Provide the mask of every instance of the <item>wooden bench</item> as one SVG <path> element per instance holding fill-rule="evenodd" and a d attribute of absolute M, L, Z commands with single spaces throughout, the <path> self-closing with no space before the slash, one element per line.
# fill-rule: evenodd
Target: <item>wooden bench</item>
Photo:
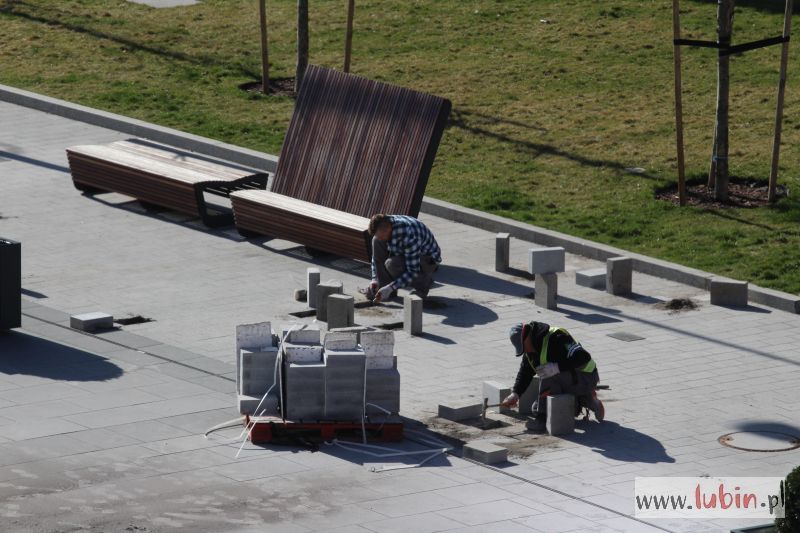
<path fill-rule="evenodd" d="M 443 98 L 316 66 L 308 66 L 280 155 L 271 191 L 232 192 L 231 199 L 237 228 L 245 237 L 257 234 L 290 240 L 314 249 L 365 261 L 371 257 L 371 241 L 367 233 L 369 217 L 376 213 L 418 215 L 427 181 L 450 110 L 451 103 Z"/>
<path fill-rule="evenodd" d="M 140 140 L 113 142 L 109 144 L 76 146 L 66 149 L 74 186 L 78 189 L 89 194 L 105 191 L 117 192 L 134 197 L 146 205 L 153 205 L 200 217 L 206 225 L 213 227 L 232 223 L 232 215 L 215 211 L 207 206 L 204 192 L 227 197 L 233 190 L 266 189 L 268 175 L 217 163 L 203 157 Z"/>

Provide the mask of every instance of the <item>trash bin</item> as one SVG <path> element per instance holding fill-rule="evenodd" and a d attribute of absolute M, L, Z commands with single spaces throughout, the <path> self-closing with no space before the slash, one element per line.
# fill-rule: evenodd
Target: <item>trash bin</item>
<path fill-rule="evenodd" d="M 6 330 L 21 327 L 21 243 L 0 237 L 0 330 Z"/>

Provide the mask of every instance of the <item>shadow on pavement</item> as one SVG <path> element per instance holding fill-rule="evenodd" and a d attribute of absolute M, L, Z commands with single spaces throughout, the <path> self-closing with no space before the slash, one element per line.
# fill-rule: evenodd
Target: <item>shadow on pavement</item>
<path fill-rule="evenodd" d="M 664 447 L 657 439 L 633 429 L 622 426 L 615 422 L 607 420 L 601 423 L 580 420 L 576 422 L 576 428 L 585 431 L 561 437 L 566 440 L 592 448 L 596 452 L 608 458 L 620 461 L 647 463 L 674 463 L 675 459 L 669 456 Z"/>
<path fill-rule="evenodd" d="M 435 276 L 436 281 L 443 284 L 463 287 L 468 289 L 495 293 L 510 296 L 523 297 L 531 293 L 531 286 L 506 280 L 501 278 L 488 275 L 480 272 L 472 268 L 447 264 L 442 264 L 437 272 Z"/>
<path fill-rule="evenodd" d="M 800 439 L 800 427 L 776 421 L 760 421 L 748 420 L 746 421 L 740 421 L 732 424 L 736 431 L 749 432 L 766 432 L 793 436 Z M 781 438 L 776 436 L 776 439 Z"/>
<path fill-rule="evenodd" d="M 122 369 L 108 360 L 100 356 L 17 331 L 13 331 L 0 335 L 0 374 L 12 375 L 22 374 L 63 381 L 105 381 L 120 377 L 123 373 Z"/>
<path fill-rule="evenodd" d="M 449 326 L 466 328 L 490 323 L 498 320 L 498 315 L 489 308 L 471 301 L 440 296 L 432 296 L 427 299 L 432 303 L 440 305 L 429 305 L 425 306 L 425 310 L 426 314 L 444 316 L 443 324 Z"/>

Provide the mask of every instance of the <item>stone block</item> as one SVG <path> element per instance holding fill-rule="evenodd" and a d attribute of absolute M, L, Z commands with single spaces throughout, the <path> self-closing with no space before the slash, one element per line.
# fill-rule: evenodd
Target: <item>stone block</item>
<path fill-rule="evenodd" d="M 289 363 L 285 365 L 286 375 L 285 394 L 286 398 L 285 415 L 289 420 L 322 420 L 325 416 L 325 365 L 321 363 Z"/>
<path fill-rule="evenodd" d="M 376 370 L 397 368 L 397 357 L 392 355 L 387 356 L 366 356 L 366 366 L 367 370 Z"/>
<path fill-rule="evenodd" d="M 539 273 L 536 278 L 535 285 L 535 304 L 540 307 L 547 309 L 553 310 L 557 308 L 557 294 L 558 278 L 556 273 Z"/>
<path fill-rule="evenodd" d="M 343 294 L 343 284 L 339 281 L 333 280 L 317 284 L 316 303 L 316 315 L 317 319 L 322 321 L 327 322 L 328 297 L 333 294 Z"/>
<path fill-rule="evenodd" d="M 295 344 L 286 342 L 284 345 L 284 354 L 287 362 L 292 363 L 318 363 L 322 362 L 323 347 L 321 345 L 303 344 Z"/>
<path fill-rule="evenodd" d="M 263 395 L 251 395 L 241 394 L 237 395 L 237 401 L 240 414 L 253 415 L 259 414 L 261 416 L 280 416 L 280 411 L 277 394 L 272 394 L 262 400 Z M 255 413 L 257 408 L 260 413 Z"/>
<path fill-rule="evenodd" d="M 538 399 L 539 389 L 539 377 L 534 377 L 529 386 L 520 396 L 518 406 L 518 411 L 520 415 L 530 415 L 534 414 L 533 405 Z"/>
<path fill-rule="evenodd" d="M 533 248 L 529 249 L 528 262 L 528 272 L 535 275 L 561 272 L 565 272 L 565 249 L 562 247 L 551 247 L 547 248 Z"/>
<path fill-rule="evenodd" d="M 488 405 L 498 405 L 510 394 L 511 388 L 504 384 L 494 381 L 484 381 L 482 385 L 482 397 L 487 401 Z"/>
<path fill-rule="evenodd" d="M 324 346 L 325 350 L 355 350 L 358 346 L 358 332 L 330 331 L 324 335 Z"/>
<path fill-rule="evenodd" d="M 273 335 L 270 321 L 261 323 L 245 324 L 236 325 L 236 360 L 237 370 L 236 374 L 237 384 L 237 390 L 240 390 L 241 350 L 246 349 L 254 351 L 260 351 L 278 345 Z"/>
<path fill-rule="evenodd" d="M 366 346 L 362 345 L 362 348 L 368 357 L 388 357 L 394 355 L 394 346 L 386 344 L 384 345 L 368 345 Z"/>
<path fill-rule="evenodd" d="M 496 247 L 495 270 L 499 272 L 503 272 L 508 270 L 510 265 L 510 233 L 497 233 L 496 238 Z"/>
<path fill-rule="evenodd" d="M 242 348 L 240 351 L 240 366 L 246 368 L 267 368 L 272 369 L 274 366 L 276 357 L 278 352 L 278 348 L 269 346 L 256 349 L 246 348 Z"/>
<path fill-rule="evenodd" d="M 552 395 L 547 397 L 547 414 L 546 429 L 549 435 L 556 436 L 574 433 L 575 421 L 575 397 L 570 394 L 560 394 L 558 395 Z"/>
<path fill-rule="evenodd" d="M 413 295 L 409 295 L 404 298 L 404 331 L 410 335 L 414 336 L 422 334 L 423 328 L 422 320 L 423 316 L 423 300 L 419 296 Z"/>
<path fill-rule="evenodd" d="M 303 325 L 305 326 L 296 326 L 293 328 L 290 326 L 282 326 L 281 339 L 286 338 L 287 342 L 301 344 L 320 344 L 321 332 L 319 328 L 315 326 Z"/>
<path fill-rule="evenodd" d="M 302 302 L 307 301 L 307 289 L 295 289 L 293 293 L 293 297 L 295 301 L 297 301 Z"/>
<path fill-rule="evenodd" d="M 474 403 L 470 401 L 465 401 L 461 402 L 456 402 L 448 404 L 439 404 L 438 409 L 438 417 L 457 422 L 464 420 L 481 416 L 483 412 L 483 403 Z"/>
<path fill-rule="evenodd" d="M 576 285 L 601 290 L 605 290 L 606 282 L 607 269 L 603 268 L 599 268 L 595 269 L 592 269 L 576 272 L 575 281 Z"/>
<path fill-rule="evenodd" d="M 326 419 L 333 420 L 360 421 L 363 415 L 366 358 L 364 352 L 360 350 L 347 351 L 335 350 L 325 350 L 325 415 Z"/>
<path fill-rule="evenodd" d="M 317 268 L 307 268 L 307 285 L 306 289 L 307 293 L 307 303 L 308 307 L 313 309 L 317 308 L 317 288 L 320 282 L 320 270 Z"/>
<path fill-rule="evenodd" d="M 462 454 L 464 458 L 471 459 L 484 464 L 495 464 L 507 461 L 508 454 L 508 450 L 505 448 L 486 441 L 478 441 L 465 444 L 462 450 Z"/>
<path fill-rule="evenodd" d="M 349 295 L 339 294 L 333 294 L 328 296 L 327 307 L 327 322 L 329 328 L 346 327 L 351 327 L 354 323 L 354 297 Z"/>
<path fill-rule="evenodd" d="M 90 312 L 92 313 L 87 313 L 70 316 L 70 327 L 82 331 L 89 332 L 93 332 L 97 330 L 113 328 L 113 316 L 109 314 L 101 312 Z"/>
<path fill-rule="evenodd" d="M 328 328 L 328 332 L 349 332 L 356 333 L 358 337 L 358 341 L 360 344 L 360 335 L 364 332 L 370 331 L 374 331 L 374 328 L 367 326 L 351 326 L 353 327 L 335 328 Z"/>
<path fill-rule="evenodd" d="M 606 291 L 611 294 L 618 295 L 629 295 L 632 290 L 632 285 L 633 259 L 626 257 L 616 257 L 614 258 L 609 258 L 606 263 Z"/>
<path fill-rule="evenodd" d="M 724 278 L 712 277 L 709 284 L 710 296 L 710 303 L 713 305 L 739 307 L 744 307 L 748 305 L 748 282 Z"/>
<path fill-rule="evenodd" d="M 395 341 L 394 332 L 390 330 L 373 330 L 362 332 L 360 336 L 360 342 L 364 347 L 380 345 L 388 345 L 393 346 Z"/>

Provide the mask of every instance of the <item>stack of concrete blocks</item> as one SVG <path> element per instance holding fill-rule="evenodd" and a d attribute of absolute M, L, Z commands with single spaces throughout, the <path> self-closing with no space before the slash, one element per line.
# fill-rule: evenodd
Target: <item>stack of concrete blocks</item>
<path fill-rule="evenodd" d="M 273 386 L 275 377 L 275 366 L 278 353 L 277 339 L 273 334 L 270 322 L 238 325 L 236 329 L 237 393 L 239 412 L 248 415 L 259 414 L 280 416 L 279 402 L 280 390 L 280 372 L 277 373 L 278 380 L 267 398 L 263 398 L 264 394 Z"/>
<path fill-rule="evenodd" d="M 709 282 L 710 302 L 713 305 L 736 307 L 746 307 L 748 304 L 748 282 L 718 277 L 712 277 Z"/>
<path fill-rule="evenodd" d="M 329 296 L 333 294 L 343 294 L 343 285 L 341 281 L 335 280 L 317 284 L 315 297 L 316 301 L 316 316 L 318 320 L 326 322 L 328 321 L 328 310 Z"/>
<path fill-rule="evenodd" d="M 529 249 L 528 266 L 528 272 L 535 276 L 535 305 L 549 309 L 556 309 L 557 287 L 557 273 L 565 271 L 565 249 L 561 247 L 551 247 L 549 248 L 533 248 Z"/>
<path fill-rule="evenodd" d="M 394 352 L 394 333 L 390 331 L 365 331 L 360 333 L 361 345 L 366 357 L 366 415 L 383 415 L 400 413 L 400 375 L 397 369 L 397 358 Z"/>
<path fill-rule="evenodd" d="M 283 345 L 285 378 L 286 382 L 285 393 L 285 418 L 296 421 L 311 420 L 315 421 L 320 419 L 325 407 L 325 381 L 326 377 L 325 366 L 323 359 L 323 347 L 320 343 L 320 329 L 306 327 L 301 329 L 284 328 L 281 338 L 286 339 Z"/>
<path fill-rule="evenodd" d="M 328 420 L 347 421 L 360 421 L 364 413 L 366 370 L 366 356 L 363 350 L 358 346 L 344 349 L 325 349 L 324 353 L 325 371 L 325 384 L 324 388 L 325 400 L 324 418 Z"/>
<path fill-rule="evenodd" d="M 617 257 L 613 258 L 609 258 L 606 263 L 606 291 L 611 294 L 621 296 L 630 295 L 632 291 L 632 282 L 633 262 L 632 258 L 626 257 Z"/>

